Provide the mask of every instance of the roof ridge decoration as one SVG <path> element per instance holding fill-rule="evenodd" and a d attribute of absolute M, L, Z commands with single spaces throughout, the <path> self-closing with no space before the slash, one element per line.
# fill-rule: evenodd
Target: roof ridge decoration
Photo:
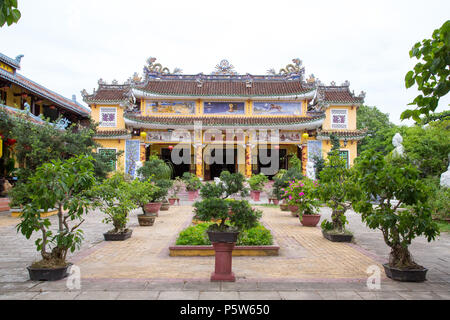
<path fill-rule="evenodd" d="M 170 72 L 170 69 L 166 67 L 163 67 L 160 63 L 156 63 L 154 62 L 158 59 L 154 57 L 150 57 L 146 60 L 147 64 L 143 70 L 146 77 L 153 76 L 163 75 L 170 74 L 180 74 L 182 73 L 182 69 L 178 68 L 174 68 L 173 72 Z"/>
<path fill-rule="evenodd" d="M 303 61 L 298 58 L 294 58 L 296 59 L 292 59 L 293 64 L 287 64 L 285 68 L 281 68 L 277 74 L 275 71 L 276 70 L 272 68 L 266 71 L 270 75 L 293 76 L 297 76 L 301 78 L 303 78 L 305 72 L 305 68 L 302 66 L 302 62 Z"/>
<path fill-rule="evenodd" d="M 25 55 L 21 54 L 15 57 L 14 59 L 7 56 L 1 53 L 0 54 L 0 61 L 2 61 L 7 64 L 11 66 L 15 69 L 20 69 L 20 66 L 21 60 L 24 56 Z"/>
<path fill-rule="evenodd" d="M 234 67 L 228 60 L 224 59 L 222 59 L 219 64 L 216 65 L 215 69 L 216 70 L 212 72 L 212 75 L 237 75 L 237 73 L 234 69 Z"/>

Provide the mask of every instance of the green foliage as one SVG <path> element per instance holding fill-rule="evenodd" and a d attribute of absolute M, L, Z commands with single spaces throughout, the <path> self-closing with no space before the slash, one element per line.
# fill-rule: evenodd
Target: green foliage
<path fill-rule="evenodd" d="M 373 107 L 362 105 L 357 109 L 357 129 L 367 129 L 366 135 L 358 144 L 358 154 L 369 149 L 374 149 L 379 152 L 383 151 L 387 148 L 390 149 L 388 146 L 392 138 L 395 133 L 392 129 L 396 126 L 389 121 L 389 114 L 381 112 L 377 107 Z M 391 150 L 387 150 L 389 153 Z"/>
<path fill-rule="evenodd" d="M 88 126 L 84 126 L 73 124 L 65 130 L 59 130 L 53 124 L 48 121 L 42 124 L 36 124 L 30 121 L 22 115 L 16 116 L 12 116 L 0 109 L 0 131 L 5 138 L 16 139 L 17 141 L 14 148 L 14 152 L 19 168 L 16 172 L 19 179 L 25 181 L 34 171 L 38 167 L 45 163 L 58 159 L 64 160 L 74 156 L 84 154 L 89 155 L 94 158 L 94 173 L 97 179 L 104 179 L 111 170 L 109 163 L 117 160 L 118 153 L 108 156 L 100 155 L 94 152 L 100 145 L 93 140 L 97 126 L 91 120 Z"/>
<path fill-rule="evenodd" d="M 334 134 L 330 134 L 330 141 L 332 145 L 332 147 L 330 151 L 330 153 L 336 150 L 340 150 L 340 142 L 338 137 Z"/>
<path fill-rule="evenodd" d="M 243 197 L 248 196 L 248 190 L 244 186 L 245 177 L 240 173 L 231 173 L 227 171 L 222 171 L 220 177 L 220 182 L 218 183 L 213 182 L 205 183 L 202 187 L 200 191 L 202 198 L 222 198 L 224 199 L 238 193 Z"/>
<path fill-rule="evenodd" d="M 368 150 L 357 159 L 354 167 L 356 171 L 354 178 L 360 189 L 358 195 L 354 198 L 353 207 L 357 212 L 361 213 L 362 219 L 371 229 L 380 229 L 383 233 L 386 244 L 391 248 L 390 265 L 394 267 L 403 268 L 417 267 L 408 251 L 408 247 L 413 239 L 418 236 L 424 235 L 429 242 L 439 234 L 438 226 L 432 220 L 431 210 L 427 201 L 429 189 L 419 178 L 419 171 L 400 157 L 394 158 L 389 157 L 385 158 L 382 154 Z M 378 204 L 375 206 L 371 204 L 371 199 L 377 199 Z M 403 204 L 407 209 L 399 208 Z M 394 198 L 398 201 L 395 205 Z"/>
<path fill-rule="evenodd" d="M 17 23 L 21 17 L 21 12 L 16 8 L 18 8 L 18 4 L 17 0 L 3 0 L 1 1 L 0 2 L 0 27 L 4 27 L 5 23 L 9 26 L 13 24 L 13 23 Z"/>
<path fill-rule="evenodd" d="M 136 179 L 131 182 L 130 187 L 130 193 L 131 201 L 137 206 L 141 207 L 143 211 L 145 205 L 151 202 L 155 202 L 158 198 L 161 188 L 157 186 L 153 183 L 148 180 L 146 181 L 141 181 L 138 179 Z"/>
<path fill-rule="evenodd" d="M 172 174 L 172 170 L 170 166 L 166 162 L 159 158 L 155 155 L 151 155 L 148 161 L 145 161 L 142 167 L 138 169 L 137 174 L 142 177 L 142 180 L 146 180 L 151 179 L 156 182 L 160 180 L 166 180 L 171 179 Z"/>
<path fill-rule="evenodd" d="M 450 219 L 450 188 L 442 187 L 440 185 L 440 180 L 437 176 L 433 178 L 427 178 L 423 180 L 426 185 L 430 187 L 430 192 L 428 196 L 428 200 L 432 213 L 433 218 L 445 220 L 443 219 Z"/>
<path fill-rule="evenodd" d="M 103 221 L 105 223 L 113 223 L 114 229 L 110 232 L 117 233 L 121 233 L 126 231 L 126 225 L 128 221 L 128 217 L 129 211 L 138 207 L 138 205 L 133 195 L 133 191 L 130 184 L 126 182 L 123 175 L 119 173 L 115 173 L 114 175 L 92 188 L 91 194 L 96 200 L 93 204 L 93 206 L 101 209 L 106 215 Z"/>
<path fill-rule="evenodd" d="M 327 203 L 327 204 L 332 210 L 332 221 L 333 229 L 344 232 L 345 228 L 343 221 L 343 217 L 345 220 L 345 212 L 352 207 L 345 202 L 351 200 L 357 186 L 356 187 L 352 178 L 351 180 L 351 169 L 347 169 L 346 162 L 340 155 L 338 150 L 334 150 L 329 153 L 324 168 L 320 174 L 320 188 L 318 188 L 318 193 L 321 200 Z"/>
<path fill-rule="evenodd" d="M 295 180 L 300 180 L 304 178 L 300 170 L 294 167 L 292 167 L 285 171 L 280 175 L 277 175 L 273 177 L 274 182 L 273 186 L 274 190 L 274 192 L 279 198 L 277 197 L 278 200 L 285 198 L 285 193 L 283 189 L 289 186 L 289 182 Z"/>
<path fill-rule="evenodd" d="M 302 166 L 301 159 L 298 158 L 296 153 L 292 153 L 288 155 L 290 156 L 289 160 L 289 168 L 294 168 L 292 169 L 296 170 L 300 172 L 302 171 Z"/>
<path fill-rule="evenodd" d="M 171 194 L 170 198 L 178 198 L 178 194 L 181 190 L 184 185 L 184 183 L 182 179 L 180 177 L 176 177 L 174 181 L 173 182 L 171 189 L 170 188 Z"/>
<path fill-rule="evenodd" d="M 405 110 L 401 115 L 401 119 L 413 118 L 418 124 L 421 120 L 420 115 L 427 116 L 437 108 L 440 98 L 446 95 L 450 89 L 449 77 L 450 73 L 450 20 L 447 20 L 441 27 L 433 31 L 432 39 L 425 39 L 421 42 L 417 42 L 409 52 L 410 58 L 414 57 L 419 60 L 414 69 L 408 72 L 405 77 L 405 87 L 409 88 L 416 84 L 418 88 L 422 93 L 418 95 L 410 105 L 415 105 L 418 107 L 413 110 Z"/>
<path fill-rule="evenodd" d="M 220 220 L 220 224 L 215 226 L 219 229 L 225 231 L 226 229 L 225 220 L 229 218 L 229 208 L 226 200 L 219 198 L 206 198 L 201 201 L 194 202 L 194 206 L 195 218 L 196 219 L 203 221 Z"/>
<path fill-rule="evenodd" d="M 186 188 L 187 191 L 194 191 L 199 190 L 202 186 L 202 184 L 199 178 L 195 175 L 189 172 L 185 172 L 184 174 L 183 172 L 182 180 L 184 181 Z"/>
<path fill-rule="evenodd" d="M 244 200 L 236 200 L 232 199 L 228 201 L 229 207 L 231 211 L 230 223 L 234 226 L 239 230 L 246 230 L 251 228 L 257 225 L 258 220 L 262 217 L 262 211 L 252 208 L 248 201 Z"/>
<path fill-rule="evenodd" d="M 84 222 L 83 215 L 87 213 L 91 199 L 88 192 L 95 182 L 92 157 L 82 155 L 64 161 L 54 160 L 50 163 L 46 163 L 36 169 L 35 173 L 30 176 L 26 184 L 22 184 L 20 188 L 20 195 L 14 194 L 14 202 L 23 206 L 21 220 L 16 229 L 29 239 L 33 232 L 41 231 L 42 237 L 37 239 L 35 243 L 42 256 L 43 260 L 56 262 L 64 265 L 68 249 L 72 252 L 80 247 L 83 239 L 83 231 L 77 228 Z M 41 217 L 41 211 L 47 211 L 52 208 L 58 208 L 58 230 L 55 234 L 51 229 L 50 219 Z M 49 244 L 54 244 L 50 254 L 46 249 Z M 77 223 L 69 228 L 70 221 Z M 62 212 L 67 209 L 67 213 Z"/>
<path fill-rule="evenodd" d="M 191 226 L 181 231 L 176 241 L 176 245 L 212 245 L 206 233 L 211 224 L 210 222 L 204 222 L 206 223 L 201 223 L 194 226 Z M 254 246 L 273 245 L 273 238 L 269 230 L 263 226 L 258 224 L 258 225 L 250 229 L 241 231 L 236 244 L 240 246 Z"/>
<path fill-rule="evenodd" d="M 315 175 L 316 177 L 320 177 L 320 173 L 323 169 L 325 165 L 325 159 L 322 157 L 317 155 L 313 155 L 312 160 L 314 162 L 315 170 Z"/>
<path fill-rule="evenodd" d="M 289 204 L 299 207 L 299 214 L 303 215 L 309 215 L 316 214 L 321 203 L 316 199 L 318 190 L 318 183 L 305 177 L 301 180 L 291 180 L 286 188 L 282 189 L 284 192 Z"/>
<path fill-rule="evenodd" d="M 265 183 L 269 182 L 267 176 L 261 173 L 260 174 L 252 175 L 248 180 L 251 190 L 257 191 L 261 191 L 264 187 Z"/>

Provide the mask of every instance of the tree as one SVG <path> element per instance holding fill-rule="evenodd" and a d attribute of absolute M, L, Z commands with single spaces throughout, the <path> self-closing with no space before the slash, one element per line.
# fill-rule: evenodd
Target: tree
<path fill-rule="evenodd" d="M 41 231 L 42 237 L 37 239 L 35 243 L 42 256 L 43 260 L 32 265 L 38 267 L 49 268 L 57 266 L 65 266 L 66 255 L 69 250 L 73 252 L 80 247 L 83 236 L 83 232 L 79 228 L 84 221 L 83 216 L 88 210 L 91 204 L 91 198 L 86 191 L 92 187 L 95 181 L 93 170 L 93 157 L 81 155 L 64 161 L 54 160 L 37 168 L 33 175 L 28 179 L 27 183 L 20 186 L 25 189 L 27 196 L 14 200 L 24 205 L 21 220 L 16 229 L 29 239 L 34 231 Z M 55 235 L 51 228 L 51 219 L 41 217 L 41 211 L 47 211 L 51 208 L 58 208 L 58 229 Z M 49 244 L 54 244 L 50 253 L 47 249 Z M 75 226 L 69 227 L 69 223 L 76 221 Z"/>
<path fill-rule="evenodd" d="M 430 113 L 434 112 L 438 105 L 439 99 L 447 94 L 450 89 L 450 83 L 449 79 L 450 71 L 450 20 L 447 20 L 441 27 L 433 32 L 432 39 L 425 39 L 421 42 L 416 43 L 409 53 L 410 58 L 414 57 L 419 60 L 414 69 L 408 72 L 405 77 L 405 82 L 406 88 L 411 88 L 415 83 L 422 94 L 418 95 L 410 105 L 415 105 L 418 107 L 414 110 L 405 110 L 401 115 L 401 120 L 412 118 L 418 123 L 421 121 L 420 115 L 428 116 Z"/>
<path fill-rule="evenodd" d="M 0 0 L 0 27 L 4 27 L 5 23 L 9 26 L 13 24 L 13 23 L 17 23 L 21 17 L 21 12 L 17 9 L 18 5 L 17 0 Z"/>
<path fill-rule="evenodd" d="M 358 154 L 359 154 L 368 149 L 374 149 L 379 152 L 383 151 L 387 146 L 385 143 L 386 139 L 390 136 L 392 129 L 396 127 L 394 124 L 389 121 L 389 114 L 383 113 L 376 107 L 367 106 L 363 105 L 357 109 L 357 129 L 367 129 L 367 134 L 358 144 Z"/>

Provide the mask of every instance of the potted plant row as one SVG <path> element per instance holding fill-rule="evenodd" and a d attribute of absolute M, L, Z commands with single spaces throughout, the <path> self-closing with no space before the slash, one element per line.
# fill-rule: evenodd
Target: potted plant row
<path fill-rule="evenodd" d="M 199 191 L 202 186 L 202 184 L 199 178 L 195 175 L 189 172 L 185 172 L 182 177 L 183 180 L 187 191 L 188 193 L 188 200 L 190 201 L 194 201 L 198 196 Z"/>
<path fill-rule="evenodd" d="M 251 191 L 251 198 L 255 201 L 260 201 L 260 196 L 262 189 L 263 191 L 264 186 L 268 181 L 268 180 L 267 176 L 262 173 L 254 175 L 253 175 L 248 179 L 248 183 L 250 187 Z"/>
<path fill-rule="evenodd" d="M 321 215 L 318 214 L 320 203 L 317 199 L 317 193 L 318 183 L 308 178 L 304 177 L 303 179 L 290 181 L 288 186 L 283 189 L 286 197 L 287 197 L 290 209 L 293 215 L 298 215 L 302 226 L 315 227 L 320 220 Z"/>
<path fill-rule="evenodd" d="M 170 190 L 170 195 L 168 200 L 170 204 L 170 205 L 174 205 L 176 201 L 179 204 L 180 199 L 179 199 L 178 195 L 181 190 L 184 186 L 184 183 L 182 179 L 178 177 L 177 176 L 173 182 L 172 188 Z"/>

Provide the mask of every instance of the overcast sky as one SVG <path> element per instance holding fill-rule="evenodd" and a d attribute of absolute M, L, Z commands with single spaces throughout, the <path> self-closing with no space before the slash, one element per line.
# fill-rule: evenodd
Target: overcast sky
<path fill-rule="evenodd" d="M 91 93 L 99 78 L 109 82 L 115 79 L 122 83 L 135 72 L 141 73 L 147 57 L 154 55 L 163 66 L 181 68 L 184 74 L 211 73 L 219 60 L 228 59 L 238 73 L 265 74 L 270 67 L 278 70 L 298 57 L 303 61 L 307 76 L 313 74 L 327 85 L 334 80 L 338 85 L 349 79 L 351 88 L 357 95 L 362 90 L 366 92 L 366 103 L 390 114 L 391 121 L 400 125 L 400 114 L 418 93 L 415 89 L 405 89 L 404 76 L 418 61 L 409 58 L 409 50 L 415 43 L 431 36 L 433 31 L 450 18 L 450 1 L 424 0 L 416 1 L 299 1 L 248 1 L 240 0 L 214 1 L 74 0 L 18 0 L 22 17 L 18 24 L 0 29 L 1 52 L 11 57 L 23 54 L 21 74 L 69 98 L 74 94 L 81 100 L 80 90 L 86 89 Z M 439 111 L 448 110 L 449 96 L 440 102 Z"/>

